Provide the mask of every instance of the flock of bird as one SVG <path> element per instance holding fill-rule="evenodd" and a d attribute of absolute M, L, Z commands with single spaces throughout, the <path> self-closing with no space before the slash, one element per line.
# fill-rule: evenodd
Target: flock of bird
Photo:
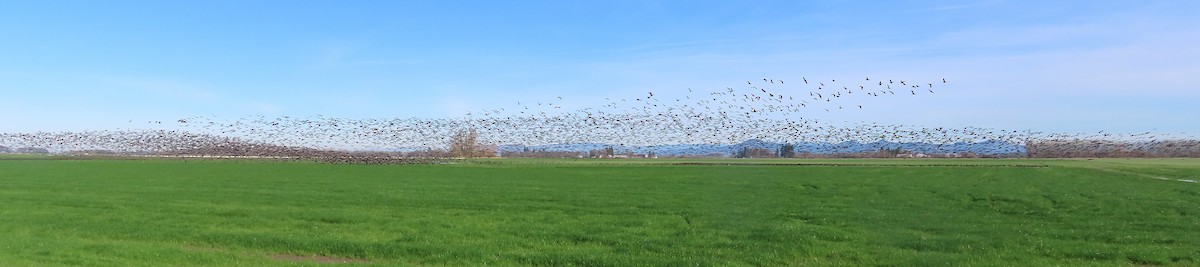
<path fill-rule="evenodd" d="M 483 108 L 454 118 L 402 118 L 352 119 L 322 116 L 280 117 L 254 116 L 232 119 L 201 116 L 182 118 L 172 122 L 152 121 L 136 125 L 139 130 L 105 130 L 74 132 L 0 133 L 0 147 L 39 147 L 61 152 L 74 151 L 114 151 L 118 153 L 197 155 L 287 156 L 298 157 L 318 155 L 339 162 L 369 162 L 393 158 L 394 154 L 369 152 L 445 148 L 455 133 L 472 129 L 477 131 L 479 143 L 497 145 L 515 144 L 530 145 L 596 143 L 626 146 L 655 146 L 689 144 L 730 144 L 753 139 L 782 143 L 822 142 L 831 143 L 888 141 L 893 143 L 970 144 L 993 142 L 1016 144 L 1086 143 L 1090 140 L 1112 140 L 1150 143 L 1173 138 L 1149 133 L 1124 134 L 1106 133 L 1049 133 L 1026 130 L 1004 130 L 973 127 L 951 128 L 866 122 L 846 125 L 820 120 L 821 114 L 846 109 L 866 109 L 863 99 L 909 97 L 934 94 L 951 83 L 945 79 L 918 82 L 902 79 L 863 77 L 850 81 L 833 79 L 819 80 L 802 77 L 798 80 L 764 79 L 747 81 L 745 85 L 704 91 L 689 89 L 681 95 L 650 91 L 642 95 L 619 98 L 605 98 L 600 105 L 573 110 L 565 109 L 562 95 L 520 102 L 512 106 Z M 973 148 L 975 153 L 988 153 L 987 148 Z"/>

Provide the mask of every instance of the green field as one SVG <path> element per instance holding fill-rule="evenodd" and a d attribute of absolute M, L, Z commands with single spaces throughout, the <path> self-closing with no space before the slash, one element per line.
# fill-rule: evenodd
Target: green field
<path fill-rule="evenodd" d="M 73 160 L 50 157 L 9 157 L 0 160 L 0 266 L 86 265 L 91 266 L 416 265 L 734 266 L 738 265 L 1037 266 L 1053 265 L 1114 266 L 1200 266 L 1200 184 L 1183 181 L 1200 179 L 1200 159 L 1025 160 L 475 160 L 436 165 L 344 165 L 256 160 Z"/>

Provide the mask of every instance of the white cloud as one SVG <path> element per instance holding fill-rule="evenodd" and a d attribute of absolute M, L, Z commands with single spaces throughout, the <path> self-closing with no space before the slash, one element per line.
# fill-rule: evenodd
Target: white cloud
<path fill-rule="evenodd" d="M 103 88 L 109 88 L 115 90 L 113 93 L 121 93 L 121 92 L 156 96 L 161 100 L 181 101 L 192 102 L 212 102 L 220 100 L 220 96 L 215 89 L 205 86 L 168 79 L 146 77 L 111 75 L 84 75 L 85 79 L 97 82 L 103 85 Z"/>
<path fill-rule="evenodd" d="M 285 110 L 282 106 L 272 103 L 261 101 L 253 101 L 248 104 L 250 110 L 255 111 L 261 114 L 268 115 L 279 115 Z"/>
<path fill-rule="evenodd" d="M 421 60 L 376 58 L 371 55 L 371 53 L 365 52 L 363 46 L 344 44 L 326 44 L 316 49 L 312 54 L 312 58 L 305 69 L 314 70 L 333 70 L 366 67 L 381 67 L 420 64 L 426 62 Z"/>

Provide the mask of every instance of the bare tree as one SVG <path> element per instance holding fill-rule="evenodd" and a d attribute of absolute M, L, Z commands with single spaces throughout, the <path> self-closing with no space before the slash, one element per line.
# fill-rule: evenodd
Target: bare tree
<path fill-rule="evenodd" d="M 477 146 L 478 132 L 474 129 L 467 130 L 460 130 L 452 136 L 449 151 L 452 157 L 471 158 L 477 156 Z"/>
<path fill-rule="evenodd" d="M 470 158 L 479 157 L 495 157 L 499 148 L 493 144 L 484 144 L 479 142 L 478 133 L 474 128 L 467 130 L 460 130 L 452 136 L 450 145 L 449 152 L 452 157 Z"/>

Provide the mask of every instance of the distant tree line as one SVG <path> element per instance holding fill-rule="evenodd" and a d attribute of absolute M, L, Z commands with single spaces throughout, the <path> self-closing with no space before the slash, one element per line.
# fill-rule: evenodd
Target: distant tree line
<path fill-rule="evenodd" d="M 765 148 L 751 147 L 743 147 L 734 151 L 733 157 L 738 158 L 774 158 L 779 157 L 778 153 L 769 149 Z"/>
<path fill-rule="evenodd" d="M 731 156 L 735 158 L 1016 158 L 1025 157 L 1024 153 L 995 154 L 983 155 L 973 152 L 945 153 L 919 153 L 898 148 L 881 148 L 875 151 L 855 152 L 823 152 L 797 151 L 794 144 L 782 144 L 777 150 L 772 150 L 765 148 L 743 147 L 734 151 Z"/>
<path fill-rule="evenodd" d="M 1166 140 L 1132 141 L 1092 140 L 1084 140 L 1073 139 L 1069 140 L 1046 140 L 1030 141 L 1025 144 L 1028 157 L 1033 158 L 1151 158 L 1174 157 L 1200 157 L 1200 140 Z"/>
<path fill-rule="evenodd" d="M 28 154 L 47 154 L 51 152 L 46 148 L 30 147 L 12 148 L 5 146 L 0 146 L 0 153 L 5 153 L 5 154 L 9 153 Z"/>
<path fill-rule="evenodd" d="M 535 149 L 525 148 L 520 151 L 504 151 L 500 152 L 500 157 L 511 158 L 578 158 L 583 156 L 584 152 L 574 151 L 560 151 L 540 149 Z"/>

